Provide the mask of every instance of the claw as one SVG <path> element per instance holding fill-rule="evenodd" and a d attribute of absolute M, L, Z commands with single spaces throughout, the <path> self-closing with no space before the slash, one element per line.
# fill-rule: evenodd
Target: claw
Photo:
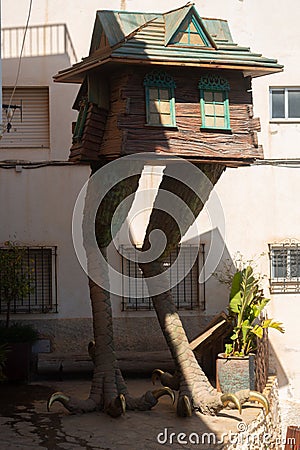
<path fill-rule="evenodd" d="M 110 402 L 110 403 L 105 410 L 111 417 L 116 418 L 120 416 L 121 414 L 125 414 L 126 410 L 126 402 L 125 397 L 123 394 L 119 394 L 114 400 Z"/>
<path fill-rule="evenodd" d="M 152 392 L 153 396 L 157 399 L 164 395 L 169 395 L 172 399 L 173 405 L 175 401 L 175 395 L 173 391 L 169 388 L 168 387 L 164 387 L 153 391 Z"/>
<path fill-rule="evenodd" d="M 241 406 L 240 402 L 238 398 L 235 394 L 223 394 L 221 397 L 221 401 L 225 408 L 231 402 L 235 405 L 241 415 Z"/>
<path fill-rule="evenodd" d="M 184 396 L 179 397 L 177 407 L 177 412 L 178 416 L 183 417 L 191 417 L 192 415 L 192 408 L 190 400 L 188 396 L 186 395 L 182 395 Z"/>
<path fill-rule="evenodd" d="M 94 362 L 95 358 L 95 341 L 90 341 L 88 345 L 88 351 L 89 355 L 93 362 Z"/>
<path fill-rule="evenodd" d="M 188 396 L 186 395 L 185 395 L 182 397 L 185 411 L 185 413 L 187 417 L 191 417 L 192 415 L 192 408 L 190 400 Z"/>
<path fill-rule="evenodd" d="M 122 414 L 125 414 L 126 410 L 126 403 L 125 396 L 123 394 L 119 394 L 119 398 L 121 406 L 122 412 Z"/>
<path fill-rule="evenodd" d="M 154 371 L 153 369 L 151 380 L 153 385 L 155 385 L 155 383 L 158 379 L 159 381 L 161 376 L 164 372 L 163 371 L 159 369 L 155 369 Z"/>
<path fill-rule="evenodd" d="M 47 404 L 47 408 L 48 412 L 49 412 L 52 405 L 55 401 L 58 401 L 66 407 L 68 402 L 70 401 L 70 398 L 63 393 L 61 392 L 55 392 L 55 393 L 51 395 L 51 396 L 48 400 Z"/>
<path fill-rule="evenodd" d="M 264 408 L 267 416 L 267 413 L 268 415 L 270 409 L 269 406 L 269 402 L 267 398 L 262 394 L 256 391 L 250 391 L 249 396 L 249 400 L 252 401 L 256 401 L 260 403 Z"/>

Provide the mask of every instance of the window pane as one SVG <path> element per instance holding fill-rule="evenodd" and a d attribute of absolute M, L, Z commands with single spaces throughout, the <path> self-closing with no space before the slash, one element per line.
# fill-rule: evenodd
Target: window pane
<path fill-rule="evenodd" d="M 284 90 L 273 90 L 272 93 L 272 118 L 284 118 L 285 116 L 285 97 Z"/>
<path fill-rule="evenodd" d="M 193 45 L 204 45 L 204 43 L 199 34 L 197 33 L 198 34 L 194 33 L 196 34 L 191 34 L 190 37 L 190 44 Z"/>
<path fill-rule="evenodd" d="M 186 33 L 181 33 L 181 35 L 178 40 L 178 43 L 184 44 L 188 44 L 189 43 L 188 40 L 188 34 Z"/>
<path fill-rule="evenodd" d="M 225 126 L 225 122 L 224 118 L 216 117 L 215 122 L 215 126 L 218 128 L 224 128 Z"/>
<path fill-rule="evenodd" d="M 214 92 L 214 101 L 217 102 L 222 102 L 222 104 L 224 100 L 223 96 L 223 93 L 221 92 Z"/>
<path fill-rule="evenodd" d="M 300 90 L 289 90 L 288 93 L 288 117 L 291 118 L 300 118 Z"/>
<path fill-rule="evenodd" d="M 148 122 L 154 125 L 159 125 L 160 123 L 160 115 L 157 113 L 150 113 L 150 122 Z"/>
<path fill-rule="evenodd" d="M 161 117 L 161 124 L 164 125 L 171 125 L 171 118 L 170 114 L 162 114 Z"/>
<path fill-rule="evenodd" d="M 221 116 L 224 117 L 224 108 L 223 104 L 221 105 L 215 105 L 215 113 L 217 116 Z"/>
<path fill-rule="evenodd" d="M 168 101 L 161 101 L 160 104 L 160 112 L 164 114 L 170 114 L 170 102 Z"/>
<path fill-rule="evenodd" d="M 190 32 L 198 33 L 196 28 L 194 24 L 191 22 L 189 26 L 190 30 Z"/>
<path fill-rule="evenodd" d="M 215 110 L 214 105 L 210 104 L 205 104 L 205 115 L 214 115 Z"/>
<path fill-rule="evenodd" d="M 170 98 L 169 91 L 168 89 L 164 89 L 160 88 L 159 91 L 159 98 L 162 100 L 169 100 Z"/>
<path fill-rule="evenodd" d="M 149 96 L 150 100 L 153 100 L 158 99 L 158 88 L 149 88 Z"/>
<path fill-rule="evenodd" d="M 297 277 L 298 279 L 300 276 L 300 250 L 294 249 L 292 250 L 290 250 L 290 277 L 293 278 Z"/>
<path fill-rule="evenodd" d="M 205 126 L 208 127 L 214 127 L 215 125 L 214 117 L 205 117 Z"/>
<path fill-rule="evenodd" d="M 213 93 L 209 91 L 205 91 L 204 94 L 204 98 L 205 102 L 212 102 L 213 100 Z"/>
<path fill-rule="evenodd" d="M 284 250 L 273 250 L 272 259 L 272 273 L 274 278 L 286 278 L 287 274 L 287 252 Z"/>
<path fill-rule="evenodd" d="M 155 100 L 157 101 L 150 101 L 149 103 L 149 107 L 150 113 L 158 113 L 159 111 L 159 101 Z"/>

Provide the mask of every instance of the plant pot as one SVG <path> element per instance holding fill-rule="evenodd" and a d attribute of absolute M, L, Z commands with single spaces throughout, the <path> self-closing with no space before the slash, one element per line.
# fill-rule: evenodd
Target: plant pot
<path fill-rule="evenodd" d="M 217 361 L 216 374 L 216 384 L 218 392 L 229 393 L 234 393 L 240 390 L 247 389 L 255 390 L 255 355 L 253 354 L 243 357 L 232 356 L 228 357 L 223 353 L 219 353 Z"/>
<path fill-rule="evenodd" d="M 31 343 L 9 343 L 8 345 L 9 349 L 3 372 L 8 381 L 16 381 L 29 382 L 30 378 L 31 349 Z"/>

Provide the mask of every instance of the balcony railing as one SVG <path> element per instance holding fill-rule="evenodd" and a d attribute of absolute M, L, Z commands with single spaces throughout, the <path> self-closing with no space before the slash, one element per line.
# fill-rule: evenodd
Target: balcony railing
<path fill-rule="evenodd" d="M 77 61 L 77 58 L 66 24 L 52 24 L 48 25 L 29 26 L 26 35 L 23 53 L 23 57 L 47 56 L 52 55 L 67 54 L 69 57 L 72 64 Z M 2 58 L 15 58 L 19 57 L 25 30 L 25 27 L 11 27 L 9 28 L 2 28 Z"/>

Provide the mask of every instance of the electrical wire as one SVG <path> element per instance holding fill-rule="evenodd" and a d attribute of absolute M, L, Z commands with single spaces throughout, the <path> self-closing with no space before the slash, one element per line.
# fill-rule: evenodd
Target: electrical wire
<path fill-rule="evenodd" d="M 26 36 L 29 24 L 29 22 L 31 14 L 33 0 L 30 0 L 27 18 L 21 48 L 20 53 L 16 78 L 14 86 L 11 95 L 8 105 L 7 113 L 9 114 L 10 109 L 13 99 L 17 86 L 19 79 L 23 54 L 25 43 Z M 11 118 L 12 119 L 14 114 L 14 112 Z"/>

